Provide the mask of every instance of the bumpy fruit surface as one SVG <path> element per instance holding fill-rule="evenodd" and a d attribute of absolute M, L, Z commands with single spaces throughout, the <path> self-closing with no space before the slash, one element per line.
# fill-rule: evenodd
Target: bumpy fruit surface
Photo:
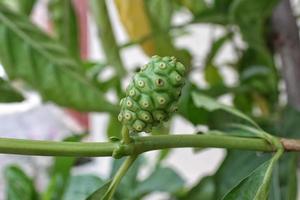
<path fill-rule="evenodd" d="M 120 103 L 121 107 L 121 111 L 118 117 L 119 121 L 123 123 L 131 132 L 151 132 L 152 127 L 156 126 L 163 121 L 167 121 L 172 113 L 177 111 L 177 102 L 181 94 L 181 90 L 184 84 L 186 69 L 180 62 L 176 62 L 176 58 L 172 57 L 165 57 L 153 56 L 148 64 L 142 66 L 139 72 L 135 74 L 132 81 L 127 88 L 126 93 L 126 97 L 122 99 Z"/>

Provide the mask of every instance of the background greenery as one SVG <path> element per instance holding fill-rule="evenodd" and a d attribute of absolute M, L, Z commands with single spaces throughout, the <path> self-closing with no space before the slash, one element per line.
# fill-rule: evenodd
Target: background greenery
<path fill-rule="evenodd" d="M 205 125 L 211 130 L 217 129 L 232 134 L 250 132 L 242 128 L 227 127 L 229 123 L 246 123 L 242 117 L 218 104 L 211 97 L 217 99 L 225 95 L 231 95 L 234 107 L 251 117 L 267 132 L 280 136 L 298 138 L 300 131 L 300 114 L 294 107 L 280 100 L 285 91 L 279 88 L 284 80 L 279 69 L 285 70 L 275 59 L 276 55 L 271 17 L 278 0 L 263 0 L 259 1 L 243 0 L 214 0 L 210 1 L 198 0 L 138 0 L 114 0 L 121 19 L 120 20 L 132 40 L 125 44 L 117 44 L 105 1 L 90 0 L 90 10 L 96 22 L 105 58 L 101 63 L 80 59 L 80 52 L 78 23 L 73 2 L 69 0 L 49 0 L 49 11 L 55 32 L 51 36 L 42 31 L 30 21 L 30 14 L 36 0 L 16 1 L 1 0 L 0 11 L 0 60 L 9 79 L 0 79 L 0 102 L 16 102 L 24 100 L 22 95 L 10 85 L 16 80 L 23 80 L 24 88 L 29 87 L 37 91 L 45 102 L 51 101 L 61 106 L 87 112 L 107 112 L 111 116 L 106 137 L 120 137 L 121 126 L 117 121 L 119 106 L 107 100 L 105 94 L 110 90 L 114 90 L 120 99 L 124 94 L 121 80 L 131 72 L 126 70 L 120 52 L 133 45 L 140 45 L 146 55 L 175 56 L 189 68 L 190 74 L 195 70 L 202 70 L 207 86 L 199 87 L 189 78 L 186 83 L 180 103 L 179 114 L 196 126 Z M 233 150 L 227 151 L 227 155 L 215 174 L 202 178 L 199 182 L 190 188 L 185 187 L 185 181 L 173 169 L 162 166 L 162 162 L 170 152 L 165 150 L 160 153 L 155 167 L 150 175 L 143 180 L 136 179 L 139 169 L 148 161 L 141 156 L 134 164 L 121 182 L 114 199 L 127 200 L 136 200 L 156 191 L 169 192 L 170 199 L 187 200 L 199 199 L 208 200 L 220 199 L 239 183 L 224 199 L 238 199 L 240 194 L 248 192 L 242 199 L 254 199 L 254 195 L 265 187 L 266 171 L 272 163 L 269 154 Z M 81 200 L 86 198 L 96 191 L 101 195 L 108 186 L 109 181 L 92 174 L 72 176 L 70 171 L 79 158 L 58 158 L 54 160 L 52 169 L 49 173 L 50 181 L 45 191 L 37 191 L 32 178 L 27 176 L 18 166 L 8 166 L 4 172 L 7 186 L 6 195 L 9 200 L 40 199 L 44 200 L 57 199 Z M 290 153 L 283 156 L 279 162 L 275 164 L 271 178 L 270 199 L 279 200 L 297 200 L 297 170 L 298 154 Z M 187 27 L 191 25 L 210 24 L 223 29 L 223 34 L 211 42 L 209 51 L 200 67 L 194 64 L 196 59 L 187 49 L 178 49 L 174 44 L 174 38 L 188 34 Z M 221 49 L 228 43 L 233 44 L 237 59 L 233 63 L 216 64 L 216 58 Z M 172 23 L 172 17 L 179 12 L 189 12 L 192 16 L 192 20 L 176 27 Z M 237 75 L 237 84 L 227 85 L 221 69 L 229 66 Z M 108 66 L 113 66 L 117 73 L 109 79 L 104 81 L 98 79 L 98 75 Z M 169 124 L 156 130 L 153 134 L 169 134 Z M 116 159 L 111 166 L 111 178 L 122 161 Z M 80 141 L 83 137 L 70 137 L 65 140 Z M 237 45 L 236 40 L 241 37 L 244 45 Z M 268 199 L 267 194 L 262 198 Z M 90 199 L 97 199 L 91 195 Z M 130 7 L 130 16 L 127 12 Z M 213 108 L 206 105 L 214 105 Z"/>

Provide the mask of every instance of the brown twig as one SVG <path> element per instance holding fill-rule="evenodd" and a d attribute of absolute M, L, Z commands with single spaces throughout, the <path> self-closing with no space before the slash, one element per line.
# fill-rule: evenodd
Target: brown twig
<path fill-rule="evenodd" d="M 281 138 L 280 140 L 286 152 L 287 151 L 300 151 L 300 140 L 294 139 Z"/>

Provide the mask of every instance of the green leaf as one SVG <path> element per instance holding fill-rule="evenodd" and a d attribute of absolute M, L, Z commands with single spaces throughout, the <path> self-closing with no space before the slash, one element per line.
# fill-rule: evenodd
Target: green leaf
<path fill-rule="evenodd" d="M 221 75 L 218 68 L 215 66 L 210 64 L 205 67 L 204 73 L 206 82 L 212 87 L 213 86 L 220 85 L 224 85 L 223 77 Z"/>
<path fill-rule="evenodd" d="M 11 79 L 21 79 L 40 92 L 43 98 L 54 102 L 60 105 L 74 108 L 83 111 L 99 111 L 118 112 L 118 107 L 106 101 L 103 93 L 96 89 L 83 75 L 78 63 L 68 55 L 67 50 L 55 41 L 51 39 L 30 22 L 28 18 L 13 12 L 0 5 L 0 59 L 7 73 Z"/>
<path fill-rule="evenodd" d="M 207 5 L 205 1 L 203 0 L 181 0 L 180 3 L 184 5 L 186 7 L 194 14 L 196 14 L 206 9 L 207 9 Z"/>
<path fill-rule="evenodd" d="M 150 23 L 154 41 L 155 45 L 155 54 L 162 56 L 170 56 L 170 55 L 174 56 L 187 67 L 191 66 L 191 57 L 188 51 L 184 49 L 176 49 L 173 43 L 173 40 L 170 34 L 169 30 L 171 26 L 171 21 L 173 14 L 174 7 L 173 6 L 173 2 L 170 0 L 166 0 L 162 1 L 158 0 L 153 0 L 149 1 L 145 1 L 145 11 L 147 14 Z M 159 15 L 156 13 L 160 13 Z"/>
<path fill-rule="evenodd" d="M 227 33 L 212 42 L 210 49 L 205 59 L 205 65 L 211 65 L 221 49 L 224 45 L 232 36 L 232 34 L 231 33 Z"/>
<path fill-rule="evenodd" d="M 78 22 L 74 7 L 72 0 L 52 0 L 49 2 L 49 6 L 50 16 L 53 22 L 53 26 L 56 36 L 61 43 L 67 48 L 71 55 L 75 58 L 79 58 L 80 56 L 80 42 Z"/>
<path fill-rule="evenodd" d="M 31 178 L 28 177 L 19 167 L 15 166 L 8 166 L 10 167 L 6 167 L 4 172 L 6 185 L 6 199 L 9 200 L 36 200 L 38 199 L 38 195 L 35 189 L 34 184 Z"/>
<path fill-rule="evenodd" d="M 193 92 L 192 95 L 193 100 L 196 107 L 201 108 L 203 108 L 211 112 L 219 110 L 223 111 L 229 114 L 244 120 L 255 127 L 259 127 L 253 120 L 241 112 L 231 107 L 220 103 L 213 99 L 209 97 L 196 92 Z"/>
<path fill-rule="evenodd" d="M 19 12 L 28 16 L 30 16 L 32 10 L 36 2 L 36 0 L 26 0 L 22 1 L 16 0 L 1 0 L 1 4 L 3 4 L 18 12 Z"/>
<path fill-rule="evenodd" d="M 286 106 L 283 111 L 281 116 L 277 123 L 278 123 L 278 128 L 277 132 L 281 135 L 278 135 L 282 137 L 296 138 L 300 138 L 300 126 L 299 122 L 300 118 L 300 112 L 293 108 L 289 106 Z"/>
<path fill-rule="evenodd" d="M 205 110 L 203 108 L 199 108 L 195 105 L 192 97 L 192 93 L 197 90 L 196 86 L 189 82 L 187 82 L 183 88 L 181 97 L 179 101 L 179 113 L 195 125 L 200 124 L 207 124 L 209 120 L 209 113 Z"/>
<path fill-rule="evenodd" d="M 71 170 L 77 158 L 69 157 L 55 157 L 51 172 L 51 179 L 49 183 L 46 191 L 43 196 L 43 200 L 48 200 L 61 199 L 69 183 L 70 173 Z M 68 137 L 63 141 L 68 141 L 77 142 L 81 140 L 85 135 L 86 134 L 82 134 L 80 135 L 73 135 Z"/>
<path fill-rule="evenodd" d="M 15 102 L 19 102 L 24 100 L 24 97 L 17 91 L 11 86 L 9 82 L 1 78 L 0 79 L 0 102 L 2 103 Z"/>
<path fill-rule="evenodd" d="M 213 24 L 224 25 L 228 24 L 228 18 L 227 14 L 220 12 L 217 10 L 213 8 L 207 8 L 199 13 L 195 14 L 193 21 L 200 23 L 209 23 Z"/>
<path fill-rule="evenodd" d="M 278 173 L 276 178 L 279 179 L 277 185 L 277 189 L 280 190 L 280 196 L 282 200 L 296 200 L 298 191 L 298 182 L 297 169 L 299 157 L 299 154 L 290 152 L 290 153 L 283 155 L 279 162 L 278 167 Z M 283 111 L 280 118 L 278 119 L 276 132 L 278 132 L 279 137 L 286 137 L 299 138 L 300 126 L 299 122 L 300 118 L 300 112 L 295 109 L 291 107 L 286 106 Z"/>
<path fill-rule="evenodd" d="M 154 0 L 148 2 L 146 2 L 147 8 L 147 9 L 149 13 L 150 21 L 151 19 L 154 26 L 155 27 L 159 29 L 168 30 L 171 26 L 171 22 L 173 11 L 173 5 L 172 1 L 168 0 L 164 1 Z M 156 13 L 161 13 L 161 15 L 154 15 L 154 11 Z"/>
<path fill-rule="evenodd" d="M 278 100 L 278 78 L 277 69 L 275 68 L 273 59 L 269 52 L 265 50 L 260 50 L 252 48 L 248 48 L 242 52 L 242 56 L 238 61 L 235 66 L 239 74 L 239 80 L 240 84 L 234 92 L 234 102 L 236 107 L 241 110 L 250 114 L 252 114 L 254 108 L 260 108 L 262 115 L 267 116 L 271 110 L 276 108 Z"/>
<path fill-rule="evenodd" d="M 238 70 L 241 75 L 240 78 L 240 84 L 244 91 L 239 91 L 238 95 L 251 97 L 248 103 L 250 104 L 251 108 L 241 104 L 241 99 L 235 101 L 238 108 L 243 108 L 249 112 L 256 107 L 260 108 L 262 115 L 268 116 L 269 110 L 276 109 L 278 98 L 278 79 L 277 70 L 274 64 L 272 53 L 269 49 L 267 42 L 269 37 L 267 27 L 268 19 L 272 14 L 273 9 L 279 0 L 264 0 L 257 2 L 245 0 L 235 0 L 230 7 L 230 14 L 232 23 L 238 25 L 243 38 L 247 43 L 249 47 L 243 53 L 239 63 L 237 65 Z M 247 72 L 260 71 L 267 68 L 270 72 L 269 73 L 252 76 L 251 78 L 244 79 L 245 74 L 250 74 Z M 262 101 L 261 99 L 267 99 Z"/>
<path fill-rule="evenodd" d="M 214 177 L 210 176 L 207 176 L 203 178 L 194 186 L 182 197 L 181 196 L 180 200 L 200 200 L 198 199 L 205 200 L 214 200 L 215 198 L 215 189 L 216 191 Z"/>
<path fill-rule="evenodd" d="M 106 55 L 107 63 L 113 66 L 116 70 L 118 75 L 123 77 L 126 73 L 120 54 L 119 49 L 113 30 L 109 16 L 109 15 L 105 1 L 92 0 L 91 2 L 90 0 L 90 6 L 96 22 L 98 30 L 98 33 L 100 37 L 102 46 L 105 54 Z"/>
<path fill-rule="evenodd" d="M 214 4 L 213 7 L 220 12 L 222 12 L 228 14 L 229 9 L 231 5 L 234 1 L 235 0 L 214 0 Z"/>
<path fill-rule="evenodd" d="M 109 187 L 110 187 L 111 181 L 112 180 L 108 181 L 93 193 L 85 200 L 108 200 L 107 195 L 106 197 L 106 193 Z"/>
<path fill-rule="evenodd" d="M 117 116 L 115 115 L 110 115 L 109 121 L 107 129 L 107 136 L 108 138 L 113 137 L 121 138 L 121 135 L 122 125 L 118 120 Z"/>
<path fill-rule="evenodd" d="M 184 184 L 184 180 L 173 170 L 170 168 L 168 168 L 159 167 L 154 170 L 152 174 L 151 174 L 143 181 L 138 184 L 134 192 L 134 197 L 139 198 L 140 198 L 152 192 L 157 191 L 166 192 L 172 194 L 174 194 L 183 188 Z"/>
<path fill-rule="evenodd" d="M 265 25 L 265 21 L 272 13 L 272 11 L 278 0 L 262 0 L 258 2 L 251 1 L 245 0 L 237 0 L 231 4 L 230 11 L 231 17 L 234 22 L 240 27 L 240 30 L 244 38 L 248 43 L 251 46 L 255 48 L 262 49 L 266 47 L 264 36 L 264 32 L 266 27 Z"/>
<path fill-rule="evenodd" d="M 244 179 L 228 193 L 227 193 L 223 199 L 226 200 L 234 200 L 238 199 L 249 200 L 267 200 L 269 196 L 269 192 L 272 174 L 272 173 L 274 166 L 281 155 L 282 153 L 283 152 L 279 151 L 273 156 L 273 158 L 267 161 L 261 165 L 256 169 L 248 176 Z"/>
<path fill-rule="evenodd" d="M 291 153 L 283 155 L 278 164 L 278 173 L 273 175 L 273 179 L 277 178 L 278 179 L 277 183 L 277 187 L 273 190 L 276 192 L 280 191 L 279 195 L 275 195 L 277 196 L 283 200 L 297 200 L 298 189 L 297 176 L 298 178 L 297 172 L 297 168 L 299 156 L 297 153 Z"/>
<path fill-rule="evenodd" d="M 36 0 L 27 0 L 23 1 L 18 1 L 19 4 L 19 8 L 21 12 L 27 15 L 30 15 L 33 8 L 36 2 Z"/>
<path fill-rule="evenodd" d="M 214 176 L 216 183 L 216 188 L 215 199 L 221 199 L 228 191 L 239 183 L 243 179 L 248 175 L 256 168 L 271 157 L 269 154 L 257 154 L 256 152 L 246 151 L 230 150 L 227 154 L 224 160 Z"/>
<path fill-rule="evenodd" d="M 221 130 L 230 134 L 241 136 L 248 136 L 264 138 L 271 143 L 277 142 L 268 133 L 264 131 L 249 117 L 238 110 L 232 107 L 223 104 L 205 95 L 199 90 L 192 86 L 189 86 L 190 88 L 183 92 L 182 99 L 180 102 L 179 110 L 181 114 L 195 124 L 203 124 L 207 125 L 212 130 Z M 241 129 L 242 134 L 237 133 Z"/>
<path fill-rule="evenodd" d="M 79 175 L 77 176 L 73 176 L 71 177 L 67 188 L 66 187 L 66 191 L 64 194 L 62 199 L 65 200 L 83 200 L 87 199 L 87 197 L 97 190 L 100 187 L 104 185 L 104 181 L 98 177 L 93 175 Z"/>

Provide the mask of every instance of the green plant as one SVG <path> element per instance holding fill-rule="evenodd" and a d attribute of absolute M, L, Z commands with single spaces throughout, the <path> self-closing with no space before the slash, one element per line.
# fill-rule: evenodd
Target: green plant
<path fill-rule="evenodd" d="M 299 110 L 300 100 L 297 96 L 299 89 L 298 82 L 288 80 L 300 80 L 297 76 L 297 63 L 293 53 L 284 53 L 292 47 L 284 44 L 291 38 L 283 38 L 283 44 L 277 42 L 284 31 L 276 26 L 276 21 L 293 15 L 281 15 L 292 12 L 288 1 L 266 0 L 259 1 L 241 0 L 215 0 L 210 2 L 197 0 L 153 0 L 132 2 L 133 0 L 116 1 L 117 8 L 124 26 L 132 40 L 118 45 L 105 1 L 93 0 L 89 2 L 98 30 L 106 60 L 98 62 L 80 58 L 78 20 L 72 0 L 50 1 L 49 10 L 54 29 L 51 37 L 45 33 L 30 21 L 29 15 L 36 1 L 8 1 L 2 0 L 0 4 L 0 60 L 5 70 L 7 78 L 0 79 L 0 102 L 15 102 L 22 101 L 23 97 L 14 86 L 14 80 L 22 80 L 23 89 L 30 87 L 35 90 L 42 96 L 44 101 L 51 101 L 61 106 L 87 112 L 104 112 L 110 115 L 107 134 L 108 142 L 79 142 L 85 135 L 71 136 L 60 142 L 48 141 L 40 141 L 0 138 L 0 153 L 12 154 L 55 156 L 48 186 L 42 193 L 36 190 L 33 180 L 16 166 L 8 166 L 5 173 L 7 200 L 30 199 L 43 199 L 101 200 L 117 199 L 138 200 L 155 191 L 167 192 L 171 198 L 182 200 L 203 199 L 207 200 L 224 199 L 262 200 L 267 199 L 297 199 L 297 166 L 298 156 L 296 152 L 300 151 L 299 126 L 300 114 Z M 187 148 L 195 148 L 196 153 L 206 147 L 226 148 L 227 155 L 216 172 L 201 179 L 192 187 L 186 187 L 183 179 L 171 168 L 163 167 L 163 162 L 171 148 Z M 192 56 L 188 49 L 178 49 L 174 44 L 175 38 L 188 34 L 189 25 L 195 26 L 207 23 L 222 30 L 223 34 L 217 38 L 213 38 L 201 70 L 208 86 L 203 87 L 196 84 L 190 76 L 200 68 L 192 61 Z M 109 178 L 99 177 L 91 174 L 74 176 L 70 172 L 79 157 L 115 157 Z M 149 63 L 138 69 L 125 92 L 122 88 L 122 81 L 130 72 L 125 68 L 120 52 L 133 45 L 140 45 L 147 55 L 161 55 L 152 57 Z M 178 108 L 177 114 L 183 117 L 195 126 L 204 124 L 209 131 L 187 134 L 170 134 L 170 123 L 165 123 Z M 155 167 L 148 177 L 143 180 L 138 179 L 138 172 L 146 160 L 141 154 L 153 150 L 160 150 Z M 236 59 L 228 63 L 217 63 L 218 52 L 227 44 L 232 44 Z M 183 24 L 174 26 L 171 22 L 173 15 L 181 11 L 190 13 L 192 19 Z M 280 54 L 287 68 L 295 70 L 293 74 L 285 73 L 281 76 L 274 58 L 276 51 Z M 226 84 L 226 77 L 221 70 L 226 67 L 236 72 L 238 84 Z M 292 43 L 299 48 L 293 51 L 300 53 L 300 45 L 297 26 L 293 17 L 287 21 L 297 28 L 285 29 L 297 35 Z M 114 67 L 116 73 L 107 80 L 99 80 L 98 75 L 109 66 Z M 278 89 L 281 81 L 287 82 L 288 103 L 280 102 L 279 97 L 283 92 Z M 105 94 L 113 89 L 121 103 L 117 105 L 105 98 Z M 224 95 L 231 95 L 233 107 L 225 105 L 216 100 Z M 240 45 L 235 42 L 240 35 L 245 45 Z M 149 133 L 148 137 L 141 135 L 142 131 Z M 142 22 L 142 26 L 131 26 Z"/>

